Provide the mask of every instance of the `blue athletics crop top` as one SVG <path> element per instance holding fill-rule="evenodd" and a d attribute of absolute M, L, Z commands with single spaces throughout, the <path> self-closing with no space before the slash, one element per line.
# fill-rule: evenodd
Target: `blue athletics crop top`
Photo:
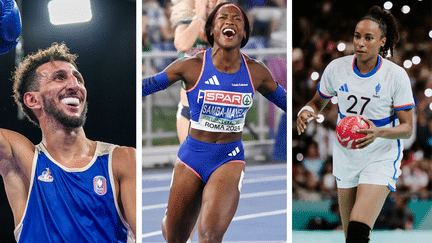
<path fill-rule="evenodd" d="M 191 120 L 191 128 L 207 131 L 216 132 L 239 132 L 243 131 L 247 111 L 249 110 L 253 102 L 254 88 L 248 67 L 246 63 L 244 55 L 242 54 L 242 62 L 240 70 L 232 74 L 225 73 L 218 71 L 214 66 L 211 57 L 211 49 L 207 49 L 204 53 L 202 70 L 197 82 L 193 88 L 187 91 L 187 95 L 190 108 Z"/>

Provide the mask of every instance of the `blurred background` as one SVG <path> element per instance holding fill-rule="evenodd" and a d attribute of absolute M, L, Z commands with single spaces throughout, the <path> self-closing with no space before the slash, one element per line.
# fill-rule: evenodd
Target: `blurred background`
<path fill-rule="evenodd" d="M 293 92 L 292 103 L 292 173 L 293 195 L 293 230 L 318 229 L 328 230 L 341 228 L 338 210 L 335 179 L 332 173 L 332 145 L 336 138 L 334 132 L 337 119 L 337 99 L 332 99 L 323 112 L 325 119 L 322 123 L 312 122 L 305 134 L 299 137 L 295 128 L 295 121 L 299 111 L 315 94 L 317 85 L 325 68 L 333 59 L 353 53 L 354 48 L 352 43 L 355 26 L 373 5 L 378 5 L 390 11 L 399 22 L 401 39 L 395 50 L 392 61 L 403 67 L 409 75 L 416 103 L 414 110 L 415 116 L 414 136 L 404 142 L 405 148 L 402 164 L 402 174 L 397 183 L 397 191 L 390 194 L 375 225 L 375 229 L 432 230 L 432 76 L 432 2 L 423 0 L 387 1 L 363 1 L 357 2 L 337 0 L 315 1 L 307 7 L 300 1 L 293 1 L 292 60 L 292 88 Z"/>
<path fill-rule="evenodd" d="M 88 94 L 89 111 L 87 115 L 87 121 L 84 127 L 86 134 L 89 139 L 113 143 L 125 146 L 136 147 L 136 28 L 136 0 L 111 0 L 95 1 L 83 0 L 75 1 L 53 0 L 18 0 L 23 25 L 20 44 L 15 49 L 8 53 L 0 56 L 0 96 L 1 112 L 0 127 L 18 132 L 30 139 L 35 145 L 41 141 L 41 133 L 39 128 L 33 125 L 24 118 L 12 97 L 12 72 L 23 57 L 40 49 L 44 49 L 50 46 L 52 42 L 65 43 L 70 48 L 70 52 L 79 54 L 77 61 L 78 67 L 84 78 Z M 0 197 L 0 242 L 14 242 L 13 235 L 13 220 L 7 200 L 3 190 L 3 185 L 0 185 L 1 190 Z M 50 14 L 59 13 L 64 16 L 70 14 L 78 16 L 87 11 L 92 11 L 80 23 L 59 24 L 55 19 L 50 18 Z M 72 12 L 73 8 L 67 4 L 74 1 L 77 12 Z M 66 12 L 57 6 L 62 5 L 67 7 Z M 54 7 L 49 9 L 49 2 Z"/>

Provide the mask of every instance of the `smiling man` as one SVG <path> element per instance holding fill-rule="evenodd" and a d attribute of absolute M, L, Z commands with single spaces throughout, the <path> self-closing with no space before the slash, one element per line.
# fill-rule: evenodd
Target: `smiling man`
<path fill-rule="evenodd" d="M 3 178 L 8 199 L 14 216 L 15 226 L 15 239 L 20 242 L 133 242 L 136 225 L 136 213 L 135 149 L 91 140 L 86 137 L 83 127 L 86 119 L 87 105 L 87 92 L 83 78 L 75 62 L 77 55 L 70 54 L 66 45 L 54 43 L 51 47 L 28 56 L 16 70 L 13 77 L 14 85 L 14 98 L 28 119 L 42 130 L 42 141 L 37 145 L 33 145 L 25 136 L 9 130 L 0 129 L 0 173 Z"/>

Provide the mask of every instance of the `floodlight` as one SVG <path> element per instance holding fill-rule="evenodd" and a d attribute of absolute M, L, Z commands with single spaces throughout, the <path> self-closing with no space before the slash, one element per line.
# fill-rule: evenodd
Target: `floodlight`
<path fill-rule="evenodd" d="M 408 14 L 410 11 L 410 7 L 408 5 L 404 5 L 401 10 L 404 14 Z"/>
<path fill-rule="evenodd" d="M 394 4 L 390 1 L 388 1 L 384 3 L 384 9 L 388 10 L 392 9 L 393 5 Z"/>
<path fill-rule="evenodd" d="M 60 25 L 78 23 L 89 22 L 92 18 L 92 14 L 90 0 L 53 0 L 48 3 L 48 7 L 50 19 L 50 22 L 54 25 Z"/>

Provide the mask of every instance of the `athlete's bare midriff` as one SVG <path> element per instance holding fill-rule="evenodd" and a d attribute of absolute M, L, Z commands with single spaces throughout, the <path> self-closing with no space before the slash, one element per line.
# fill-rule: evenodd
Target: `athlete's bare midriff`
<path fill-rule="evenodd" d="M 242 132 L 229 133 L 205 131 L 192 128 L 190 129 L 189 135 L 193 138 L 200 141 L 208 143 L 226 143 L 240 140 L 242 136 Z"/>

